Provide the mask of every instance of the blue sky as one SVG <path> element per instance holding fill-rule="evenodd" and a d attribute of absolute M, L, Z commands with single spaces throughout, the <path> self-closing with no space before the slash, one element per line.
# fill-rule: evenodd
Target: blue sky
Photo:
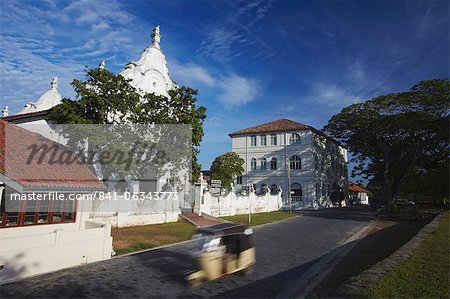
<path fill-rule="evenodd" d="M 48 88 L 52 77 L 58 75 L 60 83 L 59 89 L 63 97 L 74 97 L 69 81 L 83 76 L 84 66 L 97 66 L 100 60 L 106 60 L 107 68 L 119 73 L 127 62 L 138 59 L 143 49 L 151 43 L 150 32 L 157 23 L 161 25 L 162 39 L 161 46 L 166 55 L 172 76 L 178 83 L 199 89 L 199 102 L 208 108 L 204 139 L 199 157 L 204 169 L 208 168 L 215 157 L 231 149 L 229 132 L 281 118 L 287 118 L 319 128 L 323 127 L 331 116 L 347 105 L 387 93 L 406 90 L 421 80 L 449 76 L 449 1 L 274 1 L 262 0 L 240 1 L 116 1 L 82 0 L 77 2 L 61 1 L 13 1 L 3 0 L 0 4 L 0 60 L 0 101 L 2 107 L 8 104 L 12 113 L 20 110 L 26 102 L 35 100 Z"/>

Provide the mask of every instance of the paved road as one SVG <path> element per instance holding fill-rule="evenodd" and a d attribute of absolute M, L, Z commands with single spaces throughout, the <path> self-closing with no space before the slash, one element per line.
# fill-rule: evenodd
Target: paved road
<path fill-rule="evenodd" d="M 43 275 L 0 286 L 0 298 L 17 297 L 67 297 L 83 298 L 104 297 L 114 298 L 118 297 L 185 298 L 213 297 L 228 298 L 273 298 L 285 294 L 286 289 L 292 288 L 294 281 L 298 285 L 298 278 L 322 259 L 334 252 L 342 242 L 367 225 L 372 216 L 370 212 L 350 209 L 330 209 L 320 211 L 311 211 L 299 213 L 300 217 L 292 218 L 282 222 L 266 225 L 255 229 L 254 239 L 257 255 L 257 263 L 251 276 L 244 276 L 238 273 L 213 282 L 205 283 L 194 289 L 189 288 L 184 280 L 184 272 L 193 268 L 188 256 L 189 244 L 178 245 L 128 256 L 120 257 L 105 261 Z"/>

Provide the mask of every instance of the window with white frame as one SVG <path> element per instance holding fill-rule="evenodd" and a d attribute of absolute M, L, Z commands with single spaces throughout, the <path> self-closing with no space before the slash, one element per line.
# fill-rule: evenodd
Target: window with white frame
<path fill-rule="evenodd" d="M 262 146 L 266 146 L 267 144 L 266 135 L 261 135 L 260 138 L 260 145 Z"/>
<path fill-rule="evenodd" d="M 290 159 L 290 169 L 297 170 L 301 169 L 301 158 L 297 155 L 292 155 Z"/>
<path fill-rule="evenodd" d="M 257 163 L 255 158 L 252 158 L 251 161 L 251 170 L 256 170 L 257 168 Z"/>
<path fill-rule="evenodd" d="M 290 140 L 290 144 L 300 144 L 300 135 L 297 133 L 293 133 L 292 135 L 291 133 Z"/>
<path fill-rule="evenodd" d="M 254 136 L 249 137 L 251 138 L 251 146 L 257 146 L 257 140 L 256 136 L 252 135 Z"/>
<path fill-rule="evenodd" d="M 267 162 L 266 158 L 262 158 L 261 161 L 261 170 L 267 170 Z"/>
<path fill-rule="evenodd" d="M 277 135 L 275 134 L 271 134 L 271 145 L 277 145 Z"/>
<path fill-rule="evenodd" d="M 277 160 L 274 156 L 271 160 L 270 167 L 271 170 L 276 170 L 277 168 Z"/>

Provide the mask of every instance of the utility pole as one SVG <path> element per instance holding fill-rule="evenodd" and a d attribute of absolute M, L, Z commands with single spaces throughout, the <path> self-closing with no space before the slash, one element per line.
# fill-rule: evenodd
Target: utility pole
<path fill-rule="evenodd" d="M 251 207 L 252 209 L 251 200 L 251 192 L 249 192 L 248 196 L 249 200 L 249 209 L 248 222 L 250 225 L 251 221 Z M 250 190 L 250 186 L 248 187 L 249 189 Z"/>
<path fill-rule="evenodd" d="M 289 209 L 289 213 L 292 213 L 292 208 L 291 191 L 291 185 L 290 168 L 290 162 L 289 160 L 287 164 L 288 174 L 288 195 Z"/>

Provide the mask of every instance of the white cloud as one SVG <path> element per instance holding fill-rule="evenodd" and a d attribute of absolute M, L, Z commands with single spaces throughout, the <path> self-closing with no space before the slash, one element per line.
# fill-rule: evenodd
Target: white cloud
<path fill-rule="evenodd" d="M 214 20 L 214 22 L 204 27 L 203 32 L 205 39 L 198 51 L 200 55 L 213 58 L 218 61 L 225 62 L 240 56 L 248 52 L 254 52 L 261 59 L 266 59 L 273 56 L 273 52 L 270 46 L 262 36 L 255 24 L 265 18 L 269 12 L 272 5 L 272 0 L 255 0 L 253 1 L 248 1 L 247 5 L 243 6 L 242 3 L 235 3 L 231 2 L 227 5 L 234 6 L 233 12 L 222 17 Z M 220 6 L 216 9 L 222 9 Z M 223 4 L 215 4 L 219 6 Z"/>
<path fill-rule="evenodd" d="M 79 25 L 87 24 L 88 25 L 104 22 L 110 24 L 114 23 L 121 24 L 126 24 L 131 21 L 135 19 L 135 17 L 123 10 L 121 3 L 115 0 L 104 1 L 92 0 L 82 0 L 73 2 L 63 10 L 65 11 L 63 12 L 72 14 L 75 18 L 75 22 Z"/>
<path fill-rule="evenodd" d="M 99 31 L 109 29 L 112 27 L 107 23 L 103 21 L 92 25 L 91 26 L 92 31 Z"/>
<path fill-rule="evenodd" d="M 260 90 L 259 84 L 254 80 L 245 78 L 234 74 L 223 78 L 220 83 L 221 93 L 218 97 L 218 101 L 222 103 L 226 108 L 230 108 L 237 107 L 247 104 L 249 102 L 253 101 L 258 94 Z"/>
<path fill-rule="evenodd" d="M 182 64 L 175 60 L 171 60 L 169 64 L 171 72 L 176 80 L 180 80 L 184 85 L 194 86 L 198 83 L 203 84 L 210 87 L 215 85 L 216 81 L 214 77 L 203 67 L 199 65 L 192 63 Z"/>
<path fill-rule="evenodd" d="M 312 93 L 309 97 L 313 100 L 326 105 L 330 108 L 341 108 L 353 103 L 359 102 L 362 100 L 360 96 L 353 94 L 351 90 L 347 90 L 332 84 L 319 83 L 314 85 Z"/>
<path fill-rule="evenodd" d="M 233 73 L 225 75 L 214 75 L 206 68 L 194 63 L 189 63 L 183 64 L 175 60 L 169 62 L 171 72 L 174 78 L 182 85 L 186 85 L 197 88 L 198 84 L 201 84 L 212 89 L 213 94 L 216 95 L 216 99 L 227 108 L 235 108 L 246 104 L 254 100 L 260 91 L 260 84 L 254 79 L 250 78 L 246 78 L 237 74 Z"/>
<path fill-rule="evenodd" d="M 116 1 L 91 1 L 83 0 L 78 2 L 72 2 L 66 8 L 62 2 L 47 2 L 44 7 L 24 2 L 4 2 L 0 11 L 0 24 L 3 30 L 0 39 L 0 75 L 2 79 L 0 86 L 2 93 L 0 106 L 9 105 L 12 112 L 20 111 L 26 102 L 35 100 L 50 87 L 49 83 L 53 76 L 59 76 L 59 83 L 58 89 L 63 97 L 73 97 L 73 88 L 69 85 L 74 78 L 81 78 L 85 65 L 95 66 L 101 59 L 107 59 L 109 66 L 124 63 L 116 60 L 115 56 L 119 53 L 127 52 L 134 47 L 132 41 L 129 21 L 135 17 L 125 11 L 120 3 Z"/>

